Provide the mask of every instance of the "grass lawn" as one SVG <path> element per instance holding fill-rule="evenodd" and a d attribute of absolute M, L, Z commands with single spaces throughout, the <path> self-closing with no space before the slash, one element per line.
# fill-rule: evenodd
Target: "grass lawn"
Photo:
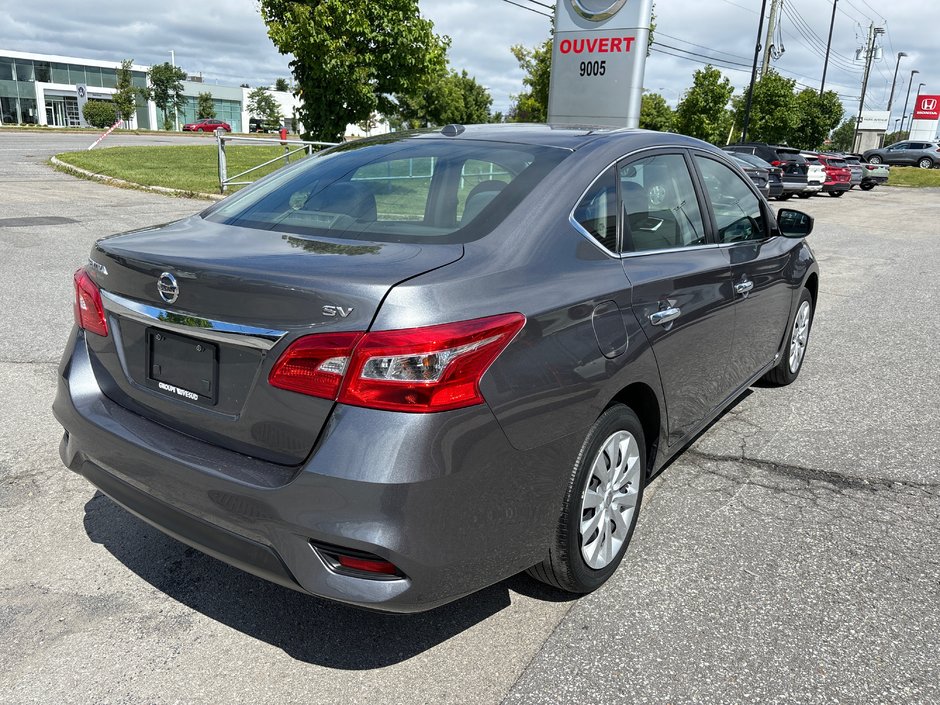
<path fill-rule="evenodd" d="M 141 147 L 115 147 L 58 154 L 57 158 L 66 163 L 97 173 L 143 185 L 165 187 L 200 193 L 219 193 L 217 146 L 213 145 L 184 145 Z M 284 148 L 277 145 L 226 145 L 227 171 L 230 177 L 244 170 L 284 154 Z M 283 160 L 243 177 L 248 181 L 255 180 L 283 165 Z M 292 163 L 304 155 L 299 153 L 291 156 Z M 241 186 L 230 186 L 227 192 L 238 190 Z"/>
<path fill-rule="evenodd" d="M 905 167 L 891 166 L 888 185 L 893 186 L 916 187 L 940 187 L 940 169 L 923 169 L 916 167 Z"/>

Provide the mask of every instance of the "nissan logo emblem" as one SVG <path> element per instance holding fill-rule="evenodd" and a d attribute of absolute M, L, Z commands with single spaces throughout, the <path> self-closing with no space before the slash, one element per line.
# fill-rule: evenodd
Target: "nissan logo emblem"
<path fill-rule="evenodd" d="M 609 19 L 622 9 L 628 0 L 570 0 L 572 8 L 578 15 L 587 20 L 594 22 L 600 22 Z"/>
<path fill-rule="evenodd" d="M 168 272 L 163 272 L 157 280 L 157 290 L 162 300 L 171 304 L 175 302 L 179 295 L 179 286 L 174 276 Z"/>

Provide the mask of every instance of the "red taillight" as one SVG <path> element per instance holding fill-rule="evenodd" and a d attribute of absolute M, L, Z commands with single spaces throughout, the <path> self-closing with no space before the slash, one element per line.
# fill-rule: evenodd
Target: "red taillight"
<path fill-rule="evenodd" d="M 99 289 L 83 268 L 76 271 L 73 278 L 75 290 L 74 313 L 76 324 L 81 328 L 101 336 L 108 336 L 107 322 Z"/>
<path fill-rule="evenodd" d="M 269 381 L 272 386 L 314 396 L 335 400 L 353 349 L 363 334 L 359 332 L 316 334 L 298 339 L 288 347 L 275 364 L 269 376 Z"/>
<path fill-rule="evenodd" d="M 773 166 L 778 167 L 785 166 L 786 162 L 779 160 L 774 160 L 769 163 Z"/>
<path fill-rule="evenodd" d="M 511 313 L 486 318 L 421 328 L 363 333 L 320 334 L 304 337 L 292 344 L 275 365 L 269 379 L 273 386 L 324 398 L 335 399 L 346 404 L 377 409 L 423 413 L 449 410 L 484 403 L 478 385 L 484 373 L 526 322 L 523 314 Z"/>

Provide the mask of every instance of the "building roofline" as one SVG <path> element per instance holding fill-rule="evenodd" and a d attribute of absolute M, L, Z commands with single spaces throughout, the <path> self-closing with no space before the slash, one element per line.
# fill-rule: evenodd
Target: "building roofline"
<path fill-rule="evenodd" d="M 16 59 L 26 59 L 62 63 L 69 63 L 101 68 L 110 68 L 117 69 L 121 67 L 121 62 L 108 61 L 76 57 L 33 53 L 8 50 L 0 48 L 0 57 L 4 57 Z M 132 64 L 131 70 L 147 73 L 151 67 L 144 65 Z"/>

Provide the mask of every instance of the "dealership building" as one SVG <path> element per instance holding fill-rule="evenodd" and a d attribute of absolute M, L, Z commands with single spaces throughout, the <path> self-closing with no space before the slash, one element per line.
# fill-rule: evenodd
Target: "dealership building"
<path fill-rule="evenodd" d="M 11 51 L 0 49 L 0 119 L 3 125 L 31 124 L 64 127 L 76 127 L 84 124 L 79 105 L 86 99 L 110 100 L 116 91 L 117 71 L 121 65 L 120 61 L 106 61 Z M 211 93 L 216 117 L 228 123 L 234 132 L 247 131 L 250 114 L 247 109 L 249 88 L 205 84 L 198 76 L 182 82 L 184 103 L 179 113 L 179 124 L 195 122 L 199 93 Z M 139 100 L 136 112 L 126 127 L 130 129 L 163 129 L 164 115 L 153 102 Z M 291 93 L 270 90 L 271 94 L 280 105 L 282 114 L 289 127 L 294 114 L 298 101 Z M 133 65 L 131 69 L 133 85 L 146 88 L 149 66 Z"/>

